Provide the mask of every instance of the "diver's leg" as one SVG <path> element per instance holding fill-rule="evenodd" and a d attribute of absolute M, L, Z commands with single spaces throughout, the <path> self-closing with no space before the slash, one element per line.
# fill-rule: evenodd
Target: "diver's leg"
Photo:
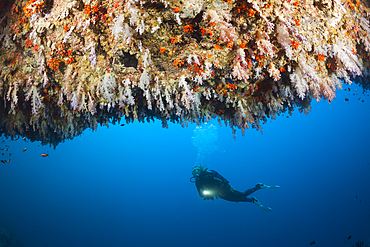
<path fill-rule="evenodd" d="M 244 193 L 236 190 L 230 186 L 230 187 L 222 191 L 218 196 L 219 197 L 223 199 L 228 201 L 239 202 L 250 202 L 255 204 L 265 211 L 271 211 L 271 208 L 263 206 L 255 197 L 250 198 L 246 197 L 255 191 L 261 189 L 260 185 L 258 183 L 255 187 L 250 189 L 245 192 Z"/>
<path fill-rule="evenodd" d="M 233 190 L 234 197 L 238 199 L 238 201 L 245 202 L 252 202 L 254 201 L 246 196 L 249 196 L 245 193 L 235 190 Z"/>
<path fill-rule="evenodd" d="M 271 208 L 269 207 L 264 206 L 254 197 L 251 198 L 251 199 L 253 203 L 259 207 L 263 210 L 267 212 L 271 211 Z"/>
<path fill-rule="evenodd" d="M 247 197 L 245 193 L 241 192 L 236 190 L 231 187 L 227 188 L 229 189 L 226 189 L 219 194 L 218 196 L 223 199 L 228 201 L 239 202 L 252 202 L 252 199 L 248 198 Z"/>
<path fill-rule="evenodd" d="M 246 196 L 247 196 L 251 194 L 260 189 L 276 189 L 280 187 L 276 185 L 274 186 L 269 186 L 262 183 L 257 183 L 254 188 L 249 189 L 245 191 Z"/>
<path fill-rule="evenodd" d="M 228 201 L 239 202 L 250 202 L 255 204 L 261 208 L 265 211 L 270 211 L 271 209 L 262 205 L 261 204 L 255 197 L 249 198 L 248 198 L 246 193 L 241 192 L 234 189 L 230 189 L 232 190 L 224 191 L 219 197 L 223 199 Z M 251 190 L 255 188 L 250 189 Z"/>
<path fill-rule="evenodd" d="M 253 188 L 248 189 L 244 192 L 245 196 L 248 196 L 258 190 L 262 188 L 261 187 L 260 183 L 259 183 Z"/>

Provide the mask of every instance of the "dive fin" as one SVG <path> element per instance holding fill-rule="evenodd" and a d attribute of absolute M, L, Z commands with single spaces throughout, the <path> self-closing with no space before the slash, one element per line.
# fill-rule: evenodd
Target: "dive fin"
<path fill-rule="evenodd" d="M 257 183 L 256 187 L 260 187 L 260 189 L 271 189 L 271 190 L 279 188 L 281 186 L 276 185 L 270 186 L 267 185 L 262 183 Z"/>

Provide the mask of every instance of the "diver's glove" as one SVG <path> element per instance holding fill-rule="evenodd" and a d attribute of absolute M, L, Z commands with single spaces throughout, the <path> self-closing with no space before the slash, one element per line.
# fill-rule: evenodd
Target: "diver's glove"
<path fill-rule="evenodd" d="M 250 198 L 252 199 L 252 202 L 266 212 L 270 212 L 272 209 L 269 207 L 264 206 L 254 197 Z"/>
<path fill-rule="evenodd" d="M 206 196 L 202 198 L 205 200 L 212 200 L 213 201 L 214 200 L 214 196 Z M 216 196 L 216 198 L 217 198 L 217 197 Z"/>
<path fill-rule="evenodd" d="M 255 186 L 258 187 L 260 187 L 260 189 L 269 189 L 271 190 L 279 188 L 280 186 L 275 185 L 271 186 L 265 185 L 267 184 L 259 183 Z"/>

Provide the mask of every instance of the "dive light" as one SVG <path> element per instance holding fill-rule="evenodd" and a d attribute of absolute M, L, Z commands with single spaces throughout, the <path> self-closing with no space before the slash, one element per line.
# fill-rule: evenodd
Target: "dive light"
<path fill-rule="evenodd" d="M 203 192 L 204 195 L 210 195 L 211 193 L 211 191 L 205 190 Z"/>

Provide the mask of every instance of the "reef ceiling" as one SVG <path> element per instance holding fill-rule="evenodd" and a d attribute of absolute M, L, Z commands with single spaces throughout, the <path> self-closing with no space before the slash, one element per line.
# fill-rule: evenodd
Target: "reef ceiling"
<path fill-rule="evenodd" d="M 184 124 L 195 122 L 199 123 L 215 119 L 226 122 L 235 131 L 236 127 L 243 131 L 251 127 L 260 129 L 260 123 L 297 107 L 302 112 L 309 113 L 311 101 L 325 99 L 330 102 L 334 99 L 336 89 L 340 89 L 343 83 L 357 82 L 365 89 L 369 88 L 370 65 L 370 7 L 368 1 L 332 0 L 282 0 L 261 1 L 255 0 L 192 0 L 188 1 L 158 0 L 1 0 L 0 7 L 0 133 L 12 137 L 23 136 L 31 140 L 54 145 L 79 135 L 87 128 L 96 129 L 98 124 L 154 120 L 159 118 L 165 127 L 168 121 Z"/>

